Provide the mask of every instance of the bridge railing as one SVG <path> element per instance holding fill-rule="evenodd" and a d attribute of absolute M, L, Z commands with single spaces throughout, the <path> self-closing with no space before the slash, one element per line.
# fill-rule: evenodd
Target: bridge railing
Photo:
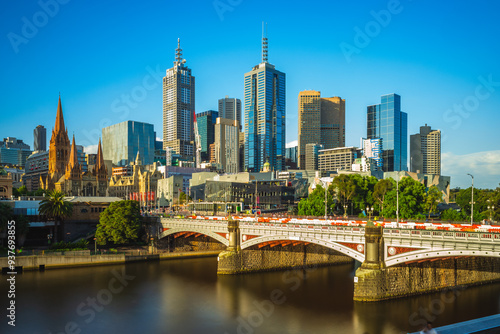
<path fill-rule="evenodd" d="M 384 237 L 393 237 L 417 239 L 435 239 L 439 240 L 462 241 L 484 242 L 491 243 L 500 243 L 500 234 L 496 233 L 464 231 L 451 231 L 429 230 L 405 229 L 399 229 L 385 228 L 383 232 Z"/>

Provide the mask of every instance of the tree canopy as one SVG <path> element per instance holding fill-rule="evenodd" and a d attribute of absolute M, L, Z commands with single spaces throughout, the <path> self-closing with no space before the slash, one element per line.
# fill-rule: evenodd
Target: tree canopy
<path fill-rule="evenodd" d="M 141 223 L 141 219 L 139 203 L 136 201 L 126 200 L 111 203 L 108 208 L 101 213 L 95 236 L 98 244 L 100 245 L 104 245 L 108 243 L 115 244 L 125 244 L 135 241 L 139 238 L 139 234 Z"/>
<path fill-rule="evenodd" d="M 64 194 L 60 191 L 56 190 L 46 192 L 46 196 L 40 203 L 39 210 L 42 215 L 46 215 L 47 217 L 52 218 L 56 221 L 56 226 L 59 222 L 59 239 L 63 241 L 64 225 L 64 219 L 72 215 L 72 203 L 67 201 Z M 56 240 L 57 238 L 57 232 L 56 234 Z"/>

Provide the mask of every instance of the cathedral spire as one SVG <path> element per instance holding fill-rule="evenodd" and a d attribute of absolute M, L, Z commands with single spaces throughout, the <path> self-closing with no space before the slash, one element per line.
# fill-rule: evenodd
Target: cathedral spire
<path fill-rule="evenodd" d="M 96 167 L 99 168 L 104 165 L 103 152 L 102 153 L 101 139 L 99 138 L 98 150 L 97 155 Z"/>
<path fill-rule="evenodd" d="M 57 133 L 61 131 L 63 131 L 64 132 L 66 130 L 65 127 L 62 109 L 61 102 L 61 98 L 59 94 L 59 96 L 58 105 L 56 118 L 54 131 Z"/>
<path fill-rule="evenodd" d="M 74 167 L 78 164 L 79 164 L 78 160 L 77 151 L 76 147 L 74 133 L 73 136 L 71 148 L 70 155 L 68 163 L 68 168 L 70 168 L 70 169 Z"/>

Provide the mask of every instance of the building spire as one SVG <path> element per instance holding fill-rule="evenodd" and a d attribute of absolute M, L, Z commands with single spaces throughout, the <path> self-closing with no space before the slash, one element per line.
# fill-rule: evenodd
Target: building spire
<path fill-rule="evenodd" d="M 68 169 L 70 170 L 79 164 L 77 155 L 77 151 L 75 141 L 75 137 L 73 133 L 72 145 L 71 148 L 70 155 L 68 163 Z"/>
<path fill-rule="evenodd" d="M 264 63 L 268 63 L 268 47 L 267 28 L 267 22 L 264 26 L 264 22 L 262 22 L 262 62 Z"/>
<path fill-rule="evenodd" d="M 59 94 L 59 96 L 58 105 L 56 119 L 54 130 L 57 133 L 61 131 L 65 131 L 65 127 L 64 120 L 63 116 L 61 102 L 61 98 Z"/>
<path fill-rule="evenodd" d="M 178 38 L 178 46 L 176 50 L 176 55 L 175 59 L 176 59 L 174 63 L 176 65 L 180 65 L 182 61 L 182 49 L 180 47 L 180 38 Z"/>
<path fill-rule="evenodd" d="M 97 155 L 96 168 L 101 168 L 104 164 L 103 154 L 101 144 L 101 138 L 99 138 L 98 150 Z"/>

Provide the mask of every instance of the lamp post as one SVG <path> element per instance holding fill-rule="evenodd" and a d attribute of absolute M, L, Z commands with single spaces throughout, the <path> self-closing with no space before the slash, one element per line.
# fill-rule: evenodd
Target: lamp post
<path fill-rule="evenodd" d="M 321 180 L 320 178 L 320 180 L 324 186 L 325 190 L 325 201 L 324 199 L 325 210 L 324 219 L 327 220 L 327 193 L 328 187 L 327 189 L 327 184 L 326 180 Z"/>
<path fill-rule="evenodd" d="M 473 184 L 474 180 L 474 176 L 472 174 L 468 173 L 466 174 L 470 176 L 471 176 L 472 180 L 471 200 L 470 205 L 471 203 L 471 226 L 473 223 L 473 207 L 474 203 L 473 194 L 474 187 Z"/>
<path fill-rule="evenodd" d="M 397 184 L 397 206 L 396 210 L 397 216 L 397 228 L 399 228 L 399 171 L 397 171 L 397 180 L 396 178 Z"/>
<path fill-rule="evenodd" d="M 347 210 L 346 212 L 348 205 L 346 204 L 343 205 L 344 211 L 344 218 L 347 218 Z"/>
<path fill-rule="evenodd" d="M 97 242 L 95 237 L 93 238 L 95 247 L 94 255 L 96 255 L 97 251 Z"/>
<path fill-rule="evenodd" d="M 493 215 L 494 205 L 488 205 L 488 207 L 487 207 L 490 212 L 490 225 L 493 221 L 493 218 L 492 220 Z M 489 203 L 492 201 L 488 200 L 488 204 Z"/>
<path fill-rule="evenodd" d="M 367 207 L 366 210 L 368 212 L 369 216 L 368 221 L 371 221 L 371 215 L 373 214 L 374 208 L 372 207 Z"/>

